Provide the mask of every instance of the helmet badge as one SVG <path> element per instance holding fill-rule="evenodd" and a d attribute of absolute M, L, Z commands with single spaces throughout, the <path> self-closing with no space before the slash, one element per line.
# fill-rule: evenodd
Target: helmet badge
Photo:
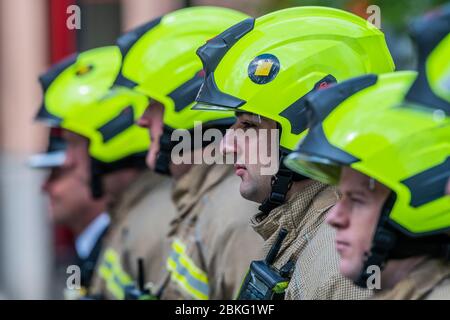
<path fill-rule="evenodd" d="M 82 76 L 90 72 L 93 68 L 93 66 L 91 65 L 82 65 L 77 68 L 76 73 L 77 76 Z"/>
<path fill-rule="evenodd" d="M 271 82 L 277 75 L 279 71 L 280 67 L 280 63 L 277 57 L 271 54 L 261 54 L 255 58 L 251 61 L 248 67 L 248 76 L 254 83 L 259 84 L 265 84 Z"/>

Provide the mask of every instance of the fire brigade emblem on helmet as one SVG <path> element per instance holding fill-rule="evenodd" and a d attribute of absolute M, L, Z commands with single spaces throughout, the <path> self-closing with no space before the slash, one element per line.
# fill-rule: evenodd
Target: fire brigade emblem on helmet
<path fill-rule="evenodd" d="M 280 68 L 280 63 L 276 56 L 269 54 L 263 54 L 258 56 L 249 64 L 248 69 L 248 75 L 250 79 L 254 82 L 258 84 L 265 84 L 273 80 L 277 75 Z"/>

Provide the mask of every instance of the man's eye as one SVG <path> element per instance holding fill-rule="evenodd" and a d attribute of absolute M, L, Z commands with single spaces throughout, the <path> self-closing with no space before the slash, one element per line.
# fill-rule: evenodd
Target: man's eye
<path fill-rule="evenodd" d="M 242 123 L 243 128 L 247 129 L 248 128 L 255 128 L 256 126 L 256 125 L 250 122 L 245 121 L 245 122 Z"/>
<path fill-rule="evenodd" d="M 358 204 L 364 204 L 365 202 L 362 198 L 356 197 L 350 197 L 350 199 L 353 203 Z"/>

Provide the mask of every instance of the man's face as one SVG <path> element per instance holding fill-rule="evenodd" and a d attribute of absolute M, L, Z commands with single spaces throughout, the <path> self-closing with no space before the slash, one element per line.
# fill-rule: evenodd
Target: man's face
<path fill-rule="evenodd" d="M 229 129 L 228 131 L 221 143 L 221 151 L 225 156 L 233 155 L 235 160 L 235 174 L 241 178 L 240 193 L 244 198 L 261 204 L 269 195 L 271 190 L 271 175 L 266 174 L 262 174 L 262 168 L 268 166 L 261 163 L 261 153 L 265 153 L 266 156 L 270 157 L 273 151 L 271 148 L 271 136 L 273 132 L 270 130 L 277 128 L 276 122 L 256 115 L 245 113 L 238 113 L 236 122 L 230 129 L 239 130 L 243 130 L 247 138 L 243 139 L 237 139 Z M 250 134 L 252 130 L 254 134 Z M 265 134 L 262 134 L 264 130 Z"/>
<path fill-rule="evenodd" d="M 67 144 L 66 159 L 64 163 L 61 167 L 52 169 L 42 188 L 49 195 L 51 217 L 54 222 L 59 224 L 70 225 L 83 214 L 93 201 L 90 190 L 89 179 L 89 168 L 88 143 L 87 139 L 72 133 L 66 131 L 63 134 Z"/>
<path fill-rule="evenodd" d="M 446 191 L 447 195 L 450 195 L 450 178 L 447 183 Z"/>
<path fill-rule="evenodd" d="M 150 137 L 151 142 L 149 151 L 147 155 L 146 162 L 148 167 L 154 170 L 156 166 L 156 161 L 160 148 L 160 138 L 163 133 L 163 124 L 164 106 L 160 103 L 156 101 L 152 101 L 142 116 L 138 121 L 137 124 L 142 127 L 148 129 Z"/>
<path fill-rule="evenodd" d="M 336 229 L 336 239 L 335 245 L 340 257 L 340 271 L 345 277 L 356 280 L 360 273 L 366 256 L 370 251 L 373 238 L 378 221 L 381 214 L 382 208 L 389 195 L 390 191 L 386 186 L 374 181 L 371 184 L 370 178 L 350 168 L 343 168 L 339 185 L 339 190 L 341 194 L 341 198 L 328 214 L 326 220 L 330 225 Z"/>

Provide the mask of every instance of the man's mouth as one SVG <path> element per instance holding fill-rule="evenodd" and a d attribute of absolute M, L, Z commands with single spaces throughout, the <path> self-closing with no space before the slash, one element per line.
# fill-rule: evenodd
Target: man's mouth
<path fill-rule="evenodd" d="M 346 249 L 347 251 L 350 246 L 350 244 L 348 242 L 339 240 L 336 240 L 335 243 L 335 247 L 338 252 L 341 255 Z"/>
<path fill-rule="evenodd" d="M 234 165 L 235 173 L 236 175 L 242 177 L 244 174 L 246 170 L 246 169 L 244 165 L 236 164 Z"/>

